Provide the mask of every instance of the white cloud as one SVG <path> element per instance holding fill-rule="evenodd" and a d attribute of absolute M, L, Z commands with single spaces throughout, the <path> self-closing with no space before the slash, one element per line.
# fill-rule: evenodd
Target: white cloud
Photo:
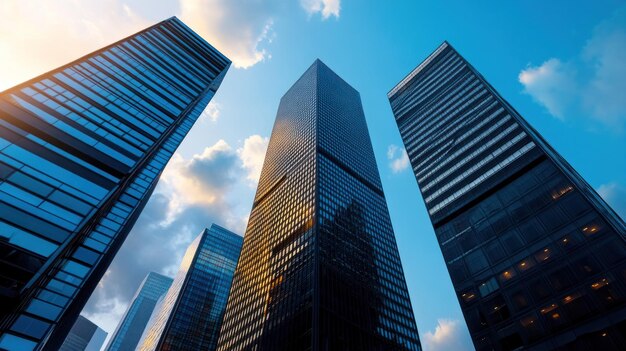
<path fill-rule="evenodd" d="M 194 155 L 191 159 L 184 159 L 178 152 L 172 157 L 161 178 L 164 186 L 169 186 L 177 208 L 183 205 L 192 204 L 201 204 L 210 205 L 222 201 L 229 187 L 236 181 L 239 171 L 237 153 L 223 140 L 219 140 L 215 145 L 206 148 L 199 154 Z"/>
<path fill-rule="evenodd" d="M 277 9 L 277 1 L 215 0 L 180 0 L 180 15 L 182 20 L 233 61 L 233 65 L 238 68 L 248 68 L 268 58 L 268 52 L 265 47 L 272 39 L 274 35 L 272 28 Z"/>
<path fill-rule="evenodd" d="M 318 13 L 320 13 L 323 19 L 327 19 L 333 16 L 339 19 L 341 6 L 340 0 L 300 0 L 301 6 L 311 15 Z"/>
<path fill-rule="evenodd" d="M 626 187 L 623 186 L 615 182 L 610 183 L 601 185 L 597 190 L 599 194 L 615 211 L 619 215 L 624 219 L 626 219 Z"/>
<path fill-rule="evenodd" d="M 387 153 L 387 157 L 389 161 L 389 166 L 394 173 L 398 173 L 408 168 L 410 161 L 407 154 L 406 150 L 395 145 L 391 144 L 388 148 Z"/>
<path fill-rule="evenodd" d="M 537 66 L 530 66 L 520 72 L 519 81 L 524 87 L 524 91 L 545 107 L 551 115 L 563 120 L 591 117 L 591 121 L 620 132 L 626 124 L 626 100 L 622 97 L 626 89 L 626 21 L 626 6 L 618 11 L 609 19 L 597 26 L 579 55 L 566 60 L 552 58 Z"/>
<path fill-rule="evenodd" d="M 473 345 L 468 333 L 462 329 L 462 326 L 459 320 L 439 319 L 436 327 L 434 331 L 428 331 L 423 335 L 422 344 L 424 350 L 435 351 L 453 351 L 474 350 Z"/>
<path fill-rule="evenodd" d="M 252 185 L 257 185 L 260 176 L 269 141 L 269 138 L 258 135 L 253 135 L 245 139 L 243 147 L 238 149 L 238 153 L 243 163 L 243 167 L 248 171 L 247 179 L 250 180 Z"/>
<path fill-rule="evenodd" d="M 216 122 L 218 119 L 220 115 L 220 106 L 217 102 L 211 101 L 203 111 L 199 117 L 199 121 L 202 123 L 208 121 L 212 122 Z"/>
<path fill-rule="evenodd" d="M 572 102 L 572 99 L 575 95 L 575 89 L 573 89 L 575 82 L 573 69 L 556 58 L 553 58 L 536 67 L 529 66 L 519 74 L 519 82 L 524 85 L 524 92 L 532 96 L 538 102 L 546 107 L 549 113 L 558 118 L 563 120 L 565 108 Z"/>
<path fill-rule="evenodd" d="M 178 153 L 173 156 L 163 173 L 155 191 L 128 237 L 85 307 L 82 313 L 110 333 L 114 331 L 137 287 L 148 272 L 153 271 L 171 276 L 177 272 L 183 254 L 189 244 L 204 228 L 215 222 L 243 235 L 253 195 L 249 177 L 262 161 L 267 138 L 252 134 L 237 150 L 222 139 L 189 158 L 185 158 Z"/>

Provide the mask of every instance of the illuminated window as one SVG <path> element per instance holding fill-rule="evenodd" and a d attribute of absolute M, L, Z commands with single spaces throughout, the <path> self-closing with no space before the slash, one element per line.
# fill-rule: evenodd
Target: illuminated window
<path fill-rule="evenodd" d="M 609 280 L 607 278 L 603 278 L 591 284 L 591 288 L 595 290 L 597 290 L 609 284 Z"/>
<path fill-rule="evenodd" d="M 530 257 L 520 261 L 517 265 L 517 269 L 518 269 L 523 272 L 526 271 L 531 268 L 535 265 L 534 260 Z"/>
<path fill-rule="evenodd" d="M 498 284 L 494 277 L 488 280 L 479 285 L 479 290 L 482 297 L 484 297 L 495 291 L 499 288 Z"/>
<path fill-rule="evenodd" d="M 564 195 L 572 191 L 573 189 L 574 188 L 570 185 L 569 185 L 562 187 L 557 190 L 555 190 L 552 192 L 552 196 L 553 200 L 556 200 L 560 198 Z"/>
<path fill-rule="evenodd" d="M 468 291 L 461 294 L 461 298 L 466 302 L 469 302 L 473 300 L 476 296 L 475 292 L 473 291 Z"/>
<path fill-rule="evenodd" d="M 548 260 L 551 256 L 552 251 L 548 248 L 544 248 L 535 254 L 535 257 L 538 262 L 542 262 Z"/>
<path fill-rule="evenodd" d="M 517 274 L 514 268 L 513 269 L 512 267 L 508 269 L 499 274 L 499 278 L 501 282 L 505 282 L 515 277 Z"/>

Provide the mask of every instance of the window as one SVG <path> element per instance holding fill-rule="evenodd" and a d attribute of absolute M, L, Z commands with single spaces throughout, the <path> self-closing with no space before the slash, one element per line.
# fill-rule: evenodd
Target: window
<path fill-rule="evenodd" d="M 534 340 L 542 336 L 543 332 L 541 325 L 536 316 L 533 314 L 520 319 L 520 324 L 524 333 L 529 340 Z"/>
<path fill-rule="evenodd" d="M 469 270 L 472 275 L 488 267 L 488 263 L 481 249 L 477 249 L 471 253 L 466 256 L 465 260 Z"/>
<path fill-rule="evenodd" d="M 12 324 L 11 330 L 30 336 L 34 338 L 42 338 L 47 330 L 49 326 L 49 324 L 42 321 L 25 315 L 20 315 L 17 319 L 13 325 Z"/>
<path fill-rule="evenodd" d="M 477 240 L 481 241 L 485 241 L 488 240 L 493 237 L 494 233 L 494 232 L 491 226 L 487 220 L 485 220 L 474 226 L 474 230 Z"/>
<path fill-rule="evenodd" d="M 524 243 L 516 230 L 511 230 L 506 233 L 502 235 L 502 241 L 506 249 L 509 254 L 513 254 L 519 251 L 523 246 L 524 248 Z"/>
<path fill-rule="evenodd" d="M 554 231 L 569 222 L 569 218 L 559 209 L 557 205 L 550 206 L 551 207 L 539 214 L 539 217 L 541 221 L 546 228 L 550 232 Z"/>
<path fill-rule="evenodd" d="M 511 215 L 510 216 L 514 223 L 519 223 L 521 222 L 527 217 L 531 214 L 531 212 L 526 205 L 526 204 L 521 201 L 517 201 L 509 206 L 508 211 Z"/>
<path fill-rule="evenodd" d="M 477 244 L 478 244 L 474 235 L 472 231 L 468 231 L 458 237 L 457 240 L 463 252 L 467 252 L 474 248 Z"/>
<path fill-rule="evenodd" d="M 570 318 L 575 321 L 583 318 L 590 314 L 591 310 L 589 305 L 588 298 L 585 293 L 579 292 L 574 292 L 563 297 L 561 301 L 564 309 L 567 313 Z"/>
<path fill-rule="evenodd" d="M 462 252 L 461 248 L 457 245 L 456 241 L 453 241 L 441 246 L 443 255 L 446 261 L 451 261 L 458 257 L 462 254 Z"/>
<path fill-rule="evenodd" d="M 495 291 L 499 288 L 499 286 L 495 278 L 494 279 L 493 277 L 479 285 L 479 290 L 482 298 L 490 294 Z"/>
<path fill-rule="evenodd" d="M 613 265 L 618 263 L 626 259 L 626 249 L 624 241 L 614 238 L 609 241 L 594 249 L 594 251 L 598 257 L 602 257 L 605 264 Z"/>
<path fill-rule="evenodd" d="M 456 261 L 449 264 L 449 268 L 451 277 L 454 283 L 457 284 L 464 281 L 468 278 L 468 274 L 462 259 L 460 259 Z"/>
<path fill-rule="evenodd" d="M 582 241 L 578 233 L 574 232 L 569 234 L 568 234 L 559 239 L 558 243 L 560 247 L 566 250 L 567 251 L 573 250 L 577 245 L 579 243 Z"/>
<path fill-rule="evenodd" d="M 587 224 L 582 226 L 580 230 L 585 236 L 590 237 L 595 235 L 599 233 L 604 227 L 603 223 L 598 219 L 596 219 L 592 221 L 587 223 Z"/>
<path fill-rule="evenodd" d="M 531 292 L 532 296 L 535 301 L 541 301 L 551 296 L 552 294 L 552 290 L 548 284 L 541 278 L 537 278 L 539 279 L 534 280 L 529 283 L 529 291 Z"/>
<path fill-rule="evenodd" d="M 585 252 L 582 257 L 575 261 L 574 261 L 573 265 L 577 274 L 580 274 L 584 276 L 589 276 L 594 274 L 599 271 L 599 267 L 597 263 L 590 253 Z"/>
<path fill-rule="evenodd" d="M 516 276 L 517 274 L 514 268 L 512 267 L 510 268 L 509 268 L 500 273 L 498 277 L 499 277 L 500 282 L 504 283 L 510 280 Z"/>
<path fill-rule="evenodd" d="M 575 283 L 575 279 L 570 270 L 567 266 L 566 266 L 559 269 L 548 274 L 548 278 L 553 288 L 557 291 L 561 291 L 570 287 Z"/>
<path fill-rule="evenodd" d="M 516 267 L 519 271 L 524 272 L 528 270 L 534 266 L 535 264 L 534 259 L 531 257 L 529 257 L 519 262 Z"/>
<path fill-rule="evenodd" d="M 520 290 L 513 292 L 510 296 L 512 303 L 513 301 L 513 305 L 518 311 L 524 309 L 529 306 L 529 300 L 526 294 L 523 290 Z"/>
<path fill-rule="evenodd" d="M 554 250 L 548 247 L 547 247 L 545 248 L 544 248 L 535 253 L 534 257 L 537 261 L 537 262 L 541 263 L 548 260 L 552 255 Z"/>
<path fill-rule="evenodd" d="M 567 322 L 558 304 L 556 303 L 552 303 L 547 305 L 540 309 L 540 312 L 544 320 L 550 329 L 553 330 L 560 328 L 560 327 Z"/>
<path fill-rule="evenodd" d="M 522 235 L 527 243 L 531 243 L 544 236 L 544 231 L 541 225 L 537 221 L 536 219 L 531 219 L 519 227 L 519 230 Z"/>
<path fill-rule="evenodd" d="M 578 192 L 574 192 L 576 193 L 572 193 L 560 200 L 560 205 L 562 209 L 566 214 L 572 218 L 576 218 L 580 216 L 592 207 L 587 202 Z"/>
<path fill-rule="evenodd" d="M 0 349 L 7 350 L 24 350 L 22 351 L 34 350 L 36 343 L 32 341 L 10 334 L 6 333 L 0 337 Z"/>
<path fill-rule="evenodd" d="M 487 244 L 484 248 L 485 252 L 491 264 L 493 265 L 497 263 L 501 260 L 506 257 L 506 252 L 500 243 L 497 239 Z"/>
<path fill-rule="evenodd" d="M 487 309 L 488 319 L 491 323 L 498 323 L 510 317 L 510 312 L 502 296 L 498 294 L 496 297 L 489 301 L 484 304 Z"/>
<path fill-rule="evenodd" d="M 595 280 L 590 286 L 592 290 L 591 290 L 598 300 L 600 300 L 603 305 L 607 307 L 614 305 L 622 301 L 623 297 L 619 291 L 617 286 L 613 283 L 611 277 L 605 276 Z"/>
<path fill-rule="evenodd" d="M 475 299 L 476 295 L 475 290 L 473 289 L 469 289 L 462 293 L 461 294 L 461 299 L 467 303 L 472 301 Z"/>

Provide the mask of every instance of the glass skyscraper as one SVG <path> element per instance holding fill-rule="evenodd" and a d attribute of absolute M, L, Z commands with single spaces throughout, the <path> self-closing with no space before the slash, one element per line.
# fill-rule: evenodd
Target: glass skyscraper
<path fill-rule="evenodd" d="M 217 350 L 421 350 L 415 321 L 360 99 L 359 93 L 317 59 L 281 99 L 248 224 L 241 256 L 234 278 Z"/>
<path fill-rule="evenodd" d="M 106 349 L 108 351 L 116 351 L 133 350 L 136 348 L 160 297 L 164 295 L 170 287 L 173 280 L 165 276 L 150 271 L 141 284 L 129 306 L 117 327 Z"/>
<path fill-rule="evenodd" d="M 243 242 L 243 238 L 213 223 L 210 228 L 203 231 L 189 246 L 183 258 L 178 272 L 171 287 L 163 298 L 158 311 L 157 310 L 137 349 L 142 351 L 155 350 L 215 350 L 233 277 Z"/>
<path fill-rule="evenodd" d="M 0 350 L 58 349 L 137 218 L 154 188 L 161 172 L 173 153 L 215 93 L 231 62 L 176 18 L 171 18 L 61 67 L 0 93 Z"/>
<path fill-rule="evenodd" d="M 79 316 L 60 348 L 59 351 L 100 351 L 101 348 L 106 338 L 107 333 L 91 321 L 81 315 Z"/>
<path fill-rule="evenodd" d="M 618 350 L 626 345 L 626 229 L 624 222 L 579 175 L 494 89 L 457 51 L 445 42 L 388 93 L 391 106 L 467 323 L 477 350 L 511 350 L 521 348 L 536 350 Z"/>

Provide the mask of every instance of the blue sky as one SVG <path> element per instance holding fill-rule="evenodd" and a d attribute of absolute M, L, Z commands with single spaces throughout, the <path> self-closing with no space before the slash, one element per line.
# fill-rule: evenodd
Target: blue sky
<path fill-rule="evenodd" d="M 187 243 L 213 220 L 243 234 L 264 152 L 281 96 L 317 57 L 360 91 L 422 341 L 426 350 L 471 350 L 469 338 L 445 265 L 415 181 L 403 153 L 401 141 L 385 94 L 444 40 L 448 40 L 624 217 L 626 210 L 626 32 L 626 1 L 405 1 L 309 0 L 254 1 L 236 0 L 105 0 L 97 2 L 7 0 L 0 4 L 0 13 L 13 13 L 0 26 L 0 89 L 6 88 L 130 34 L 161 19 L 176 15 L 235 62 L 210 106 L 172 159 L 150 203 L 83 312 L 111 333 L 141 280 L 151 270 L 173 275 Z"/>

